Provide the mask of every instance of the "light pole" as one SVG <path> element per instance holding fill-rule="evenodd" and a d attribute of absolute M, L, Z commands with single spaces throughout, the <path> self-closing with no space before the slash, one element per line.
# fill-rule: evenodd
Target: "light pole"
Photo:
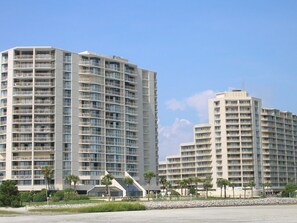
<path fill-rule="evenodd" d="M 166 195 L 166 189 L 161 189 L 161 195 L 164 200 L 164 196 Z"/>

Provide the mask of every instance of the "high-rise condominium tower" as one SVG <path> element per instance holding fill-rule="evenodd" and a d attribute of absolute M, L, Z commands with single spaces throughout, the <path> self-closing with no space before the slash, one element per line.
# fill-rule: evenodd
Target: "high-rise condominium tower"
<path fill-rule="evenodd" d="M 297 115 L 275 109 L 263 108 L 261 99 L 250 97 L 246 91 L 236 90 L 227 92 L 218 93 L 214 99 L 209 100 L 209 124 L 195 125 L 194 130 L 194 142 L 181 145 L 179 155 L 167 157 L 166 161 L 160 163 L 159 168 L 159 177 L 165 176 L 175 187 L 180 180 L 191 177 L 198 177 L 202 179 L 209 175 L 212 179 L 212 183 L 216 189 L 218 179 L 227 179 L 238 189 L 244 188 L 254 183 L 259 192 L 267 185 L 276 192 L 282 190 L 287 183 L 292 181 L 297 182 Z"/>
<path fill-rule="evenodd" d="M 89 52 L 75 53 L 50 47 L 18 47 L 0 52 L 1 66 L 0 129 L 0 181 L 7 179 L 12 179 L 16 180 L 21 190 L 38 190 L 44 187 L 45 182 L 42 167 L 48 166 L 54 170 L 53 184 L 56 189 L 62 189 L 65 185 L 65 177 L 71 174 L 79 176 L 81 189 L 88 189 L 99 183 L 99 179 L 108 172 L 118 178 L 123 177 L 126 172 L 139 182 L 144 185 L 143 173 L 148 170 L 157 173 L 158 150 L 157 137 L 157 86 L 156 73 L 148 70 L 141 69 L 127 60 L 119 57 L 110 57 Z"/>

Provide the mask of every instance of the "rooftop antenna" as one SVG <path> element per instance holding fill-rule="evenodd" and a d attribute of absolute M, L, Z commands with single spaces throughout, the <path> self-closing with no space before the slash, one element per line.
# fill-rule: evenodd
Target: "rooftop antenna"
<path fill-rule="evenodd" d="M 244 92 L 245 90 L 245 81 L 243 79 L 241 86 L 242 84 L 241 88 Z"/>

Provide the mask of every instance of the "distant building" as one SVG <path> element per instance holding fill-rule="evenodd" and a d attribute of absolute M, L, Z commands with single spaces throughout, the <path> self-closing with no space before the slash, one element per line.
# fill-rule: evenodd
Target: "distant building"
<path fill-rule="evenodd" d="M 85 191 L 99 184 L 100 178 L 108 172 L 116 178 L 121 178 L 127 173 L 144 186 L 143 172 L 148 171 L 157 172 L 158 159 L 157 128 L 157 81 L 155 72 L 143 69 L 123 58 L 105 56 L 90 52 L 74 53 L 68 51 L 50 47 L 16 47 L 0 53 L 1 65 L 0 126 L 0 181 L 11 179 L 16 180 L 20 190 L 39 190 L 45 187 L 45 181 L 41 170 L 45 165 L 54 169 L 54 176 L 51 184 L 55 190 L 65 188 L 65 177 L 72 173 L 80 178 L 77 188 Z"/>
<path fill-rule="evenodd" d="M 217 187 L 216 183 L 219 178 L 228 179 L 236 188 L 242 188 L 252 181 L 256 184 L 258 191 L 267 185 L 275 191 L 281 190 L 290 181 L 296 182 L 297 178 L 296 162 L 297 160 L 297 115 L 287 112 L 283 112 L 276 109 L 268 109 L 262 107 L 261 99 L 250 97 L 247 92 L 239 90 L 233 90 L 233 91 L 217 94 L 215 99 L 209 100 L 209 124 L 194 126 L 194 143 L 181 144 L 180 149 L 180 154 L 175 156 L 168 156 L 165 161 L 159 163 L 159 177 L 165 176 L 174 186 L 177 186 L 177 182 L 183 179 L 191 177 L 198 177 L 202 179 L 208 176 L 212 176 L 212 182 L 215 188 Z"/>

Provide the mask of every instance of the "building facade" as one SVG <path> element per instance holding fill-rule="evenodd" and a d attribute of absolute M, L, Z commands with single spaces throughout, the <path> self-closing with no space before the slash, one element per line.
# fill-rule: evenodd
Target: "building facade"
<path fill-rule="evenodd" d="M 159 167 L 159 176 L 165 176 L 173 185 L 177 185 L 177 181 L 191 177 L 198 177 L 202 179 L 207 176 L 211 176 L 214 187 L 217 188 L 216 181 L 221 178 L 228 179 L 237 188 L 245 188 L 250 182 L 254 182 L 258 190 L 267 185 L 276 191 L 281 190 L 290 181 L 296 181 L 297 177 L 296 165 L 297 157 L 297 116 L 289 112 L 283 112 L 276 109 L 271 109 L 263 108 L 261 99 L 250 97 L 247 92 L 239 90 L 232 91 L 223 93 L 218 93 L 214 99 L 209 100 L 209 124 L 194 126 L 194 142 L 180 146 L 180 154 L 175 156 L 175 160 L 179 160 L 179 168 L 172 169 L 172 160 L 168 156 L 164 162 L 160 162 Z M 174 171 L 175 175 L 170 174 Z"/>
<path fill-rule="evenodd" d="M 80 177 L 79 187 L 86 190 L 99 184 L 99 179 L 107 172 L 118 178 L 123 177 L 127 173 L 140 183 L 144 184 L 143 173 L 149 170 L 157 173 L 158 159 L 157 120 L 157 86 L 156 73 L 148 70 L 142 69 L 123 58 L 105 56 L 89 52 L 75 53 L 51 47 L 18 47 L 0 52 L 1 64 L 0 129 L 0 180 L 13 179 L 17 181 L 20 190 L 38 190 L 44 187 L 45 181 L 41 170 L 45 165 L 54 169 L 54 175 L 52 183 L 55 189 L 61 189 L 65 187 L 65 177 L 72 173 Z"/>

